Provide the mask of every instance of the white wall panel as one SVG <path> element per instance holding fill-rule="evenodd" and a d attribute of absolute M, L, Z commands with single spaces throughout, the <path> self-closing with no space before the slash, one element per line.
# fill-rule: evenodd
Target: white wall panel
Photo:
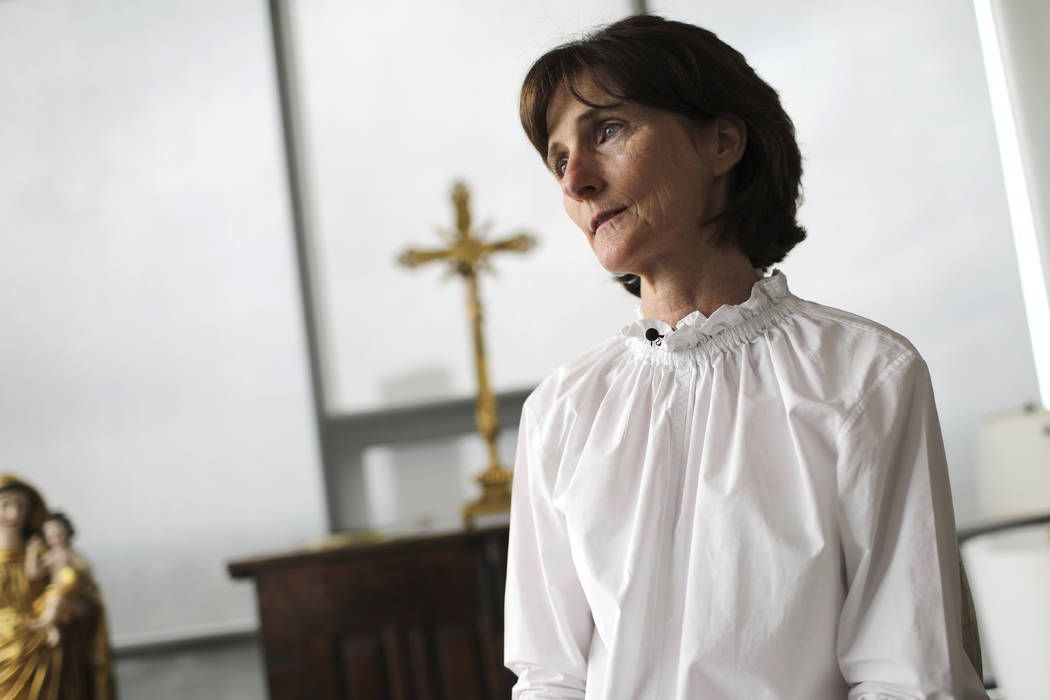
<path fill-rule="evenodd" d="M 632 319 L 634 303 L 610 284 L 608 275 L 595 265 L 584 238 L 562 212 L 559 189 L 522 132 L 517 118 L 517 98 L 524 72 L 541 51 L 596 23 L 616 20 L 629 12 L 628 2 L 540 2 L 457 0 L 439 3 L 373 3 L 365 12 L 358 4 L 329 0 L 291 1 L 305 146 L 306 176 L 316 249 L 315 270 L 328 405 L 334 412 L 355 411 L 473 394 L 475 382 L 464 286 L 458 279 L 444 280 L 445 269 L 435 265 L 408 271 L 394 261 L 407 246 L 436 247 L 443 243 L 435 231 L 454 225 L 449 192 L 454 178 L 464 177 L 473 189 L 475 222 L 493 221 L 493 237 L 527 229 L 540 237 L 540 247 L 525 256 L 504 254 L 493 259 L 499 275 L 482 278 L 493 384 L 499 390 L 531 386 L 552 368 L 583 352 Z"/>
<path fill-rule="evenodd" d="M 228 580 L 224 561 L 318 536 L 324 529 L 323 497 L 309 390 L 265 4 L 256 2 L 16 0 L 0 3 L 0 323 L 0 470 L 18 473 L 39 486 L 53 507 L 66 509 L 79 529 L 78 543 L 92 561 L 110 609 L 112 631 L 118 644 L 253 624 L 255 604 L 249 585 Z"/>

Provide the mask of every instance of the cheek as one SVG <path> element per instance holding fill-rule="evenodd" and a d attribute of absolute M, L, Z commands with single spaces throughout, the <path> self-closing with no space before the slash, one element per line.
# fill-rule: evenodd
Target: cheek
<path fill-rule="evenodd" d="M 660 213 L 675 201 L 675 183 L 669 181 L 668 174 L 658 161 L 655 153 L 645 149 L 639 149 L 626 153 L 620 165 L 615 189 L 624 197 L 633 203 L 638 215 L 648 220 L 659 218 Z"/>
<path fill-rule="evenodd" d="M 580 218 L 586 219 L 586 215 L 580 203 L 569 197 L 563 195 L 563 207 L 566 213 L 573 222 L 580 228 L 586 232 L 589 232 L 589 220 L 582 220 Z"/>
<path fill-rule="evenodd" d="M 678 194 L 673 187 L 660 183 L 653 183 L 643 197 L 639 199 L 636 208 L 636 215 L 647 223 L 655 225 L 660 224 L 669 219 L 677 218 L 674 207 L 681 205 Z"/>

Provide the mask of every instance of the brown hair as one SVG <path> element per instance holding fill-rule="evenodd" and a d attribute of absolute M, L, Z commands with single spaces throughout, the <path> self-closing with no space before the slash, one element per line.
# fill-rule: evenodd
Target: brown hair
<path fill-rule="evenodd" d="M 807 235 L 795 218 L 801 198 L 801 158 L 793 124 L 780 103 L 777 93 L 755 73 L 741 54 L 704 28 L 651 15 L 636 15 L 607 26 L 586 37 L 558 46 L 534 62 L 522 85 L 519 108 L 522 125 L 533 145 L 546 160 L 549 135 L 547 121 L 548 106 L 562 85 L 581 102 L 597 107 L 581 97 L 575 82 L 587 77 L 611 97 L 671 112 L 702 125 L 721 115 L 736 115 L 747 125 L 746 151 L 732 173 L 726 207 L 708 223 L 718 223 L 717 244 L 737 246 L 750 260 L 752 265 L 763 270 L 780 261 Z M 640 296 L 640 280 L 634 274 L 616 276 L 629 292 Z"/>
<path fill-rule="evenodd" d="M 56 521 L 62 523 L 67 532 L 67 538 L 71 541 L 75 535 L 76 531 L 72 523 L 65 513 L 57 511 L 48 513 L 43 522 L 45 523 L 52 521 Z"/>

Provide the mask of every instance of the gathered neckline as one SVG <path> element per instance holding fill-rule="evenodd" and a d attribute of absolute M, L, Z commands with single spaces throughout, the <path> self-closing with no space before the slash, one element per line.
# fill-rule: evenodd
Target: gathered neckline
<path fill-rule="evenodd" d="M 677 322 L 674 329 L 664 321 L 656 318 L 641 318 L 623 328 L 621 333 L 632 350 L 662 364 L 675 367 L 685 364 L 694 364 L 695 360 L 719 355 L 732 348 L 748 342 L 797 308 L 799 300 L 789 293 L 785 274 L 775 269 L 771 274 L 756 281 L 747 300 L 738 305 L 723 305 L 707 317 L 697 309 Z"/>

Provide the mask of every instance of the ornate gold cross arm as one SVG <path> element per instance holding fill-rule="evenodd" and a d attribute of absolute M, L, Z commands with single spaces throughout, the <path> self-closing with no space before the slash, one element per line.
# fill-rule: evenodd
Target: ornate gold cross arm
<path fill-rule="evenodd" d="M 463 507 L 463 515 L 468 526 L 475 516 L 503 512 L 509 509 L 512 472 L 500 463 L 496 447 L 499 428 L 499 420 L 495 398 L 490 388 L 482 328 L 483 317 L 478 284 L 478 269 L 489 266 L 488 259 L 494 252 L 525 252 L 536 246 L 536 238 L 523 232 L 501 240 L 486 243 L 482 234 L 473 232 L 469 207 L 469 191 L 461 181 L 453 186 L 452 197 L 456 212 L 456 233 L 440 232 L 450 242 L 446 249 L 408 249 L 398 259 L 401 264 L 410 268 L 437 261 L 447 262 L 450 266 L 449 272 L 460 275 L 467 283 L 467 310 L 471 319 L 478 391 L 476 403 L 476 422 L 478 430 L 486 442 L 488 457 L 487 469 L 476 478 L 482 489 L 482 498 Z"/>
<path fill-rule="evenodd" d="M 448 250 L 422 250 L 410 249 L 401 254 L 398 259 L 399 264 L 408 267 L 416 267 L 437 260 L 446 260 L 452 258 L 452 252 Z"/>
<path fill-rule="evenodd" d="M 537 244 L 536 237 L 526 233 L 522 233 L 493 243 L 489 245 L 489 252 L 505 251 L 522 252 L 526 252 L 533 248 Z"/>

